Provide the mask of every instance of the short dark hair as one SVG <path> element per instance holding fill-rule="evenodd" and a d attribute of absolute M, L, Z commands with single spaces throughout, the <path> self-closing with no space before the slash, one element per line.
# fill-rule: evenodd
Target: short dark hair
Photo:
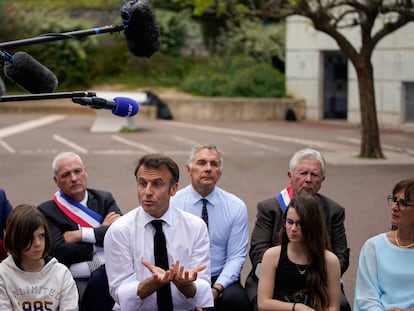
<path fill-rule="evenodd" d="M 165 155 L 161 154 L 147 154 L 139 160 L 134 172 L 135 177 L 137 177 L 137 173 L 140 167 L 143 166 L 150 168 L 158 169 L 163 168 L 167 168 L 172 176 L 170 182 L 170 186 L 175 185 L 173 184 L 178 183 L 179 179 L 179 168 L 176 162 L 171 158 Z"/>
<path fill-rule="evenodd" d="M 404 191 L 405 200 L 410 203 L 414 201 L 414 178 L 410 178 L 399 181 L 396 185 L 395 185 L 392 191 L 392 193 L 394 196 L 399 192 L 402 190 Z"/>
<path fill-rule="evenodd" d="M 45 231 L 45 247 L 42 256 L 43 258 L 47 256 L 50 250 L 51 244 L 51 239 L 50 232 L 46 218 L 36 206 L 27 204 L 20 204 L 14 208 L 8 217 L 6 223 L 6 229 L 4 241 L 5 249 L 15 258 L 21 262 L 22 257 L 22 253 L 30 248 L 33 242 L 33 234 L 41 225 Z"/>

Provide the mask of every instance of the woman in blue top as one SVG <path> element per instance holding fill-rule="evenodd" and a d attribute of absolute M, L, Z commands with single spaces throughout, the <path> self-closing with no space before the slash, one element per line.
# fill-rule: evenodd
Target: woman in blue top
<path fill-rule="evenodd" d="M 359 263 L 356 281 L 353 310 L 358 311 L 367 310 L 371 311 L 382 310 L 392 311 L 403 310 L 412 310 L 414 307 L 414 259 L 414 177 L 400 181 L 395 185 L 391 195 L 387 198 L 391 209 L 391 225 L 394 230 L 374 236 L 366 241 L 361 250 L 359 258 Z"/>

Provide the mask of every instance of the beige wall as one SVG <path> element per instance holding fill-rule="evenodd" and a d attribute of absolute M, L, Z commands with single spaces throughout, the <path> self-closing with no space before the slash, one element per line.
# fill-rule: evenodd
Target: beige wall
<path fill-rule="evenodd" d="M 309 20 L 296 16 L 287 19 L 286 36 L 286 84 L 287 92 L 295 97 L 305 98 L 306 104 L 306 118 L 315 120 L 323 118 L 323 96 L 322 92 L 323 70 L 322 51 L 338 50 L 336 42 L 325 34 L 315 30 Z M 414 82 L 414 40 L 410 40 L 414 31 L 414 22 L 400 29 L 382 40 L 375 50 L 372 59 L 374 67 L 378 119 L 381 124 L 400 124 L 403 120 L 403 82 Z M 348 61 L 348 123 L 360 123 L 360 116 L 358 88 L 355 72 L 352 64 Z M 351 42 L 360 42 L 359 34 L 356 30 L 344 33 Z"/>

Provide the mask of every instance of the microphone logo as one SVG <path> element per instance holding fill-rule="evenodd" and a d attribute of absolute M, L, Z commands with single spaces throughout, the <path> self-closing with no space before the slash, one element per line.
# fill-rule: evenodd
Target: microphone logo
<path fill-rule="evenodd" d="M 132 104 L 128 104 L 128 116 L 134 115 L 133 114 L 133 112 L 134 108 Z"/>

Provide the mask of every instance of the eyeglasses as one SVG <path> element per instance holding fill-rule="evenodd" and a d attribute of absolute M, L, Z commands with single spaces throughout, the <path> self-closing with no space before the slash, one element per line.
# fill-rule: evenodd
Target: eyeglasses
<path fill-rule="evenodd" d="M 291 219 L 286 219 L 285 222 L 286 226 L 293 227 L 293 225 L 297 225 L 295 226 L 299 229 L 301 229 L 301 221 L 294 221 Z"/>
<path fill-rule="evenodd" d="M 414 206 L 414 203 L 410 203 L 408 202 L 404 199 L 400 199 L 398 200 L 395 196 L 389 195 L 387 198 L 388 204 L 391 208 L 395 203 L 400 210 L 404 210 L 407 208 L 411 206 Z"/>

